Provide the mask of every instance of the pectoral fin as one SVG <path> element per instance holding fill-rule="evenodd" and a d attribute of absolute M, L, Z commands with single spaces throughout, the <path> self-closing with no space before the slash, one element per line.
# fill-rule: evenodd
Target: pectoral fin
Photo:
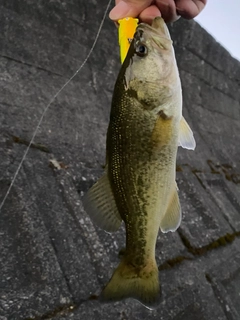
<path fill-rule="evenodd" d="M 168 207 L 164 216 L 160 223 L 160 228 L 163 233 L 166 233 L 170 231 L 172 232 L 176 231 L 179 226 L 181 222 L 182 216 L 181 212 L 181 208 L 177 191 L 177 185 L 173 192 L 169 202 Z"/>
<path fill-rule="evenodd" d="M 179 139 L 179 146 L 183 146 L 182 147 L 190 150 L 194 150 L 196 146 L 196 143 L 194 138 L 193 133 L 191 129 L 186 121 L 182 115 L 182 117 L 180 121 Z"/>
<path fill-rule="evenodd" d="M 122 220 L 118 211 L 115 201 L 107 174 L 106 172 L 91 188 L 83 198 L 83 205 L 85 210 L 89 215 L 94 224 L 98 226 L 108 232 L 112 232 L 117 231 L 121 224 Z"/>

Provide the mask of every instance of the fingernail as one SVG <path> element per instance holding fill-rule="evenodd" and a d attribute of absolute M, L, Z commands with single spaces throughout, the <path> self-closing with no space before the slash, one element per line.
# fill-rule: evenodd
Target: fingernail
<path fill-rule="evenodd" d="M 120 1 L 111 11 L 109 14 L 110 19 L 115 20 L 119 20 L 117 19 L 123 18 L 128 16 L 129 8 L 128 4 L 126 2 L 122 1 Z"/>

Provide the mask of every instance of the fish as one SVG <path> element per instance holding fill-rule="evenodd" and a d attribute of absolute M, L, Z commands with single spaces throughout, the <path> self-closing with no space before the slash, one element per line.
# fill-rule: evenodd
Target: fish
<path fill-rule="evenodd" d="M 176 231 L 181 222 L 182 216 L 176 181 L 176 161 L 178 145 L 193 151 L 196 145 L 192 131 L 182 115 L 182 94 L 181 83 L 170 34 L 164 21 L 160 16 L 153 20 L 151 25 L 140 23 L 137 28 L 126 57 L 122 65 L 114 88 L 106 144 L 106 165 L 104 174 L 90 189 L 83 198 L 83 205 L 94 224 L 108 232 L 117 231 L 123 220 L 126 231 L 126 247 L 125 252 L 118 266 L 99 297 L 101 301 L 112 302 L 130 298 L 136 299 L 146 307 L 150 309 L 155 309 L 161 301 L 161 293 L 158 268 L 155 256 L 155 250 L 158 233 L 160 229 L 163 233 Z"/>

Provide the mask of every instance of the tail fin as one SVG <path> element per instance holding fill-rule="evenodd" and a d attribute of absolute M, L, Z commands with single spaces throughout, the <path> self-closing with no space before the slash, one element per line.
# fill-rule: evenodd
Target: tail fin
<path fill-rule="evenodd" d="M 101 294 L 100 299 L 102 301 L 108 302 L 112 301 L 118 301 L 127 298 L 133 298 L 139 301 L 149 309 L 155 309 L 160 302 L 160 290 L 158 270 L 155 260 L 153 261 L 143 268 L 137 268 L 132 265 L 128 264 L 124 258 L 115 271 L 111 279 Z"/>

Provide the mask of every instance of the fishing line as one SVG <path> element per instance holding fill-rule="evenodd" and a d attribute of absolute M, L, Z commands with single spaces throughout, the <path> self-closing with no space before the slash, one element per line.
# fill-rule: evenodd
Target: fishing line
<path fill-rule="evenodd" d="M 21 168 L 26 158 L 30 148 L 34 140 L 42 122 L 44 117 L 50 106 L 57 97 L 74 78 L 84 66 L 88 60 L 94 49 L 98 39 L 104 23 L 106 16 L 111 4 L 112 0 L 109 0 L 102 19 L 100 24 L 94 41 L 91 48 L 90 49 L 88 54 L 85 59 L 77 70 L 65 83 L 57 92 L 52 98 L 45 108 L 36 127 L 36 128 L 28 145 L 20 162 L 9 187 L 0 205 L 0 212 L 4 205 L 7 198 L 15 182 Z"/>

